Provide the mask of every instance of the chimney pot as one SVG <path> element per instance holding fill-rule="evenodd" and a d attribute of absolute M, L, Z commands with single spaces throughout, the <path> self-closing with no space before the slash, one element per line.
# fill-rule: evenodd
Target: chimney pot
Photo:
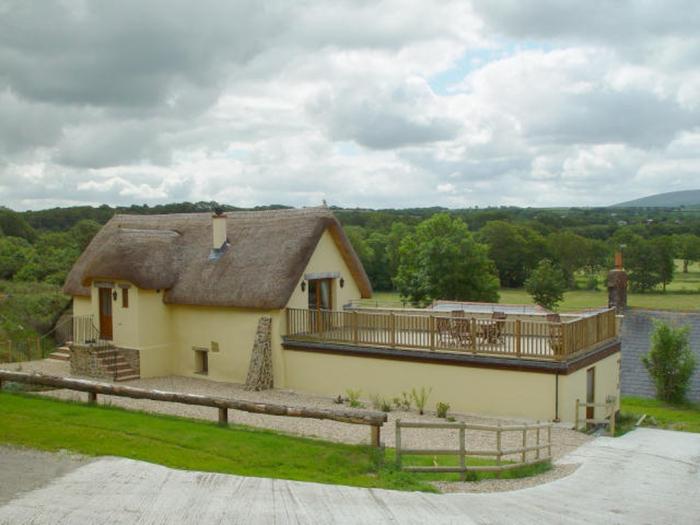
<path fill-rule="evenodd" d="M 227 217 L 222 211 L 216 210 L 215 215 L 212 216 L 212 248 L 215 250 L 220 250 L 227 241 L 227 230 L 226 223 Z"/>

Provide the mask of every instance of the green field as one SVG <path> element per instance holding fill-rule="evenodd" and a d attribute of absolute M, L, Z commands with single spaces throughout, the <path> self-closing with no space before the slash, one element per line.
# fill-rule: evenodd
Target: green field
<path fill-rule="evenodd" d="M 628 304 L 632 307 L 651 309 L 685 311 L 700 310 L 700 264 L 695 263 L 690 266 L 687 274 L 682 273 L 680 261 L 677 261 L 677 271 L 673 282 L 668 285 L 666 292 L 658 291 L 647 293 L 628 293 Z M 581 310 L 589 308 L 598 308 L 607 306 L 608 301 L 607 292 L 604 288 L 604 275 L 600 276 L 601 287 L 596 291 L 582 289 L 567 291 L 561 304 L 559 310 L 564 312 Z M 510 304 L 533 304 L 532 299 L 524 289 L 512 289 L 504 288 L 499 291 L 500 297 L 499 303 Z M 373 301 L 384 302 L 402 302 L 399 294 L 395 292 L 376 292 L 371 300 L 365 302 L 371 305 Z"/>
<path fill-rule="evenodd" d="M 286 435 L 239 425 L 220 427 L 211 423 L 169 416 L 130 411 L 114 407 L 92 406 L 37 397 L 31 395 L 0 392 L 1 423 L 0 428 L 0 443 L 51 451 L 66 449 L 90 456 L 121 456 L 163 465 L 174 468 L 355 486 L 407 490 L 435 491 L 429 480 L 457 480 L 457 474 L 412 474 L 398 471 L 394 465 L 394 452 L 389 448 L 382 453 L 365 446 L 347 445 Z M 529 476 L 550 469 L 548 464 L 520 468 L 503 474 L 504 478 Z M 406 458 L 406 465 L 432 465 L 434 457 L 421 456 Z M 456 458 L 438 457 L 439 464 L 456 464 Z M 470 464 L 494 464 L 489 460 L 469 459 Z M 493 478 L 493 473 L 480 473 L 472 479 Z"/>

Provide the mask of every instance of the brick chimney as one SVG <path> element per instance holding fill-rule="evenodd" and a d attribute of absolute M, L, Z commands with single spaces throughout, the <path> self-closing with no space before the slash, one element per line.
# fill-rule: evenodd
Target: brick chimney
<path fill-rule="evenodd" d="M 226 225 L 227 217 L 221 208 L 216 208 L 212 217 L 212 246 L 213 250 L 221 250 L 227 242 L 227 229 Z"/>
<path fill-rule="evenodd" d="M 615 308 L 618 314 L 622 314 L 627 305 L 627 289 L 628 277 L 623 265 L 623 253 L 622 249 L 615 251 L 615 268 L 609 271 L 607 278 L 608 298 L 609 298 L 608 305 L 611 308 Z"/>

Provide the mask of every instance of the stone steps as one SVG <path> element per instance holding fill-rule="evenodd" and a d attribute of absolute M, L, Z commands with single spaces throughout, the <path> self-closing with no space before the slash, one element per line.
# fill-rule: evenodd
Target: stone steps
<path fill-rule="evenodd" d="M 55 351 L 50 354 L 47 358 L 52 360 L 61 361 L 65 362 L 70 361 L 71 354 L 70 353 L 70 349 L 67 347 L 58 347 Z"/>
<path fill-rule="evenodd" d="M 114 380 L 118 382 L 126 381 L 141 378 L 137 371 L 133 369 L 126 359 L 114 349 L 101 351 L 98 355 L 98 359 L 100 359 L 103 367 L 107 372 L 114 374 Z"/>

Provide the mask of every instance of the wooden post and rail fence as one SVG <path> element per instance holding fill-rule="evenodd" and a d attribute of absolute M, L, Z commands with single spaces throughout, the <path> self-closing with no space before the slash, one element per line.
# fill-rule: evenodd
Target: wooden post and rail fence
<path fill-rule="evenodd" d="M 502 472 L 551 460 L 551 423 L 543 423 L 515 425 L 492 425 L 470 424 L 463 422 L 430 423 L 426 422 L 406 422 L 396 419 L 396 427 L 395 446 L 397 467 L 408 472 L 459 473 L 463 481 L 466 477 L 467 472 L 495 472 L 498 476 Z M 405 448 L 402 443 L 402 429 L 442 429 L 459 431 L 458 449 L 415 449 Z M 459 466 L 403 466 L 403 457 L 411 455 L 448 456 L 458 456 Z M 492 432 L 495 438 L 496 448 L 491 450 L 469 450 L 466 445 L 466 430 L 485 432 Z M 522 433 L 522 444 L 519 448 L 503 448 L 503 434 L 510 432 Z M 469 465 L 466 459 L 470 457 L 494 457 L 497 465 Z M 504 457 L 518 455 L 520 461 L 503 463 Z M 528 432 L 535 432 L 535 445 L 528 445 Z M 532 459 L 527 458 L 530 452 L 535 453 Z"/>
<path fill-rule="evenodd" d="M 193 394 L 144 389 L 101 382 L 31 373 L 0 370 L 0 390 L 5 382 L 12 382 L 86 392 L 90 403 L 96 403 L 98 395 L 106 395 L 210 407 L 218 410 L 218 422 L 223 425 L 228 424 L 228 410 L 235 410 L 268 415 L 320 419 L 360 425 L 370 426 L 370 442 L 373 447 L 380 447 L 381 428 L 387 420 L 387 416 L 384 412 L 350 409 L 323 409 L 289 406 L 277 404 L 263 403 L 226 398 Z"/>
<path fill-rule="evenodd" d="M 579 430 L 582 424 L 587 426 L 590 425 L 607 425 L 608 429 L 608 434 L 613 437 L 615 436 L 616 416 L 616 399 L 611 397 L 604 403 L 582 402 L 577 398 L 575 402 L 575 421 L 574 430 Z M 604 418 L 589 418 L 586 416 L 580 419 L 580 412 L 583 407 L 583 409 L 592 408 L 602 408 L 606 409 Z"/>
<path fill-rule="evenodd" d="M 0 363 L 9 363 L 45 359 L 56 347 L 56 343 L 52 340 L 42 337 L 32 337 L 30 338 L 0 340 Z"/>

